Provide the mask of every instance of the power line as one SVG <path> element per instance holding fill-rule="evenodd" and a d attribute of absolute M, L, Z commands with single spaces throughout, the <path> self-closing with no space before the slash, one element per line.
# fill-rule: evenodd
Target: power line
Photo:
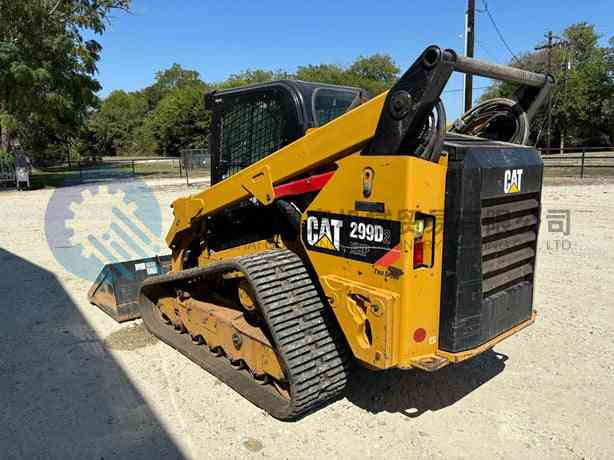
<path fill-rule="evenodd" d="M 505 39 L 501 31 L 497 25 L 488 7 L 486 0 L 481 0 L 484 7 L 484 10 L 497 33 L 501 41 L 516 62 L 520 62 L 518 58 L 509 45 Z"/>

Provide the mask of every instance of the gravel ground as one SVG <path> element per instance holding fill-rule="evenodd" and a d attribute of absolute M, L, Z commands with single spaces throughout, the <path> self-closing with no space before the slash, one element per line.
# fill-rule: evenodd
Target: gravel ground
<path fill-rule="evenodd" d="M 172 349 L 146 333 L 140 321 L 119 325 L 86 301 L 89 282 L 70 273 L 55 258 L 44 234 L 45 211 L 54 190 L 0 193 L 0 304 L 4 320 L 0 323 L 0 458 L 289 458 L 513 458 L 614 458 L 614 364 L 608 359 L 614 352 L 614 235 L 614 184 L 595 180 L 586 183 L 557 181 L 544 188 L 544 218 L 539 248 L 536 306 L 539 312 L 538 323 L 470 362 L 429 374 L 414 371 L 374 373 L 360 368 L 348 389 L 347 397 L 295 423 L 280 423 L 246 401 Z M 81 210 L 75 227 L 85 234 L 104 232 L 106 202 L 102 194 Z M 161 207 L 164 230 L 171 221 L 169 202 L 187 191 L 184 186 L 167 181 L 150 184 Z M 555 210 L 570 210 L 570 234 L 565 236 L 556 232 Z M 75 187 L 56 191 L 76 198 L 81 190 Z"/>

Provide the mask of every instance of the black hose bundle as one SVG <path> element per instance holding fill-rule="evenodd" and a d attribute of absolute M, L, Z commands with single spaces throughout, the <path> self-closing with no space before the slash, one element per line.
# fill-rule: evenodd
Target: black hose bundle
<path fill-rule="evenodd" d="M 527 114 L 517 101 L 505 98 L 494 98 L 483 102 L 468 111 L 455 121 L 449 132 L 464 134 L 477 137 L 523 145 L 527 144 L 529 137 L 529 122 Z"/>
<path fill-rule="evenodd" d="M 442 151 L 446 129 L 446 115 L 445 108 L 441 100 L 438 101 L 434 109 L 427 119 L 419 136 L 419 144 L 416 150 L 416 155 L 433 162 L 437 162 Z"/>

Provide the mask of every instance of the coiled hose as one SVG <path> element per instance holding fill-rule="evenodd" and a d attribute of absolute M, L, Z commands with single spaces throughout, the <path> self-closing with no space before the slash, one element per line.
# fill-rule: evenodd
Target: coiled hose
<path fill-rule="evenodd" d="M 483 102 L 468 111 L 455 121 L 449 132 L 462 134 L 522 145 L 527 145 L 529 138 L 529 122 L 527 114 L 516 100 L 505 98 L 494 98 Z"/>

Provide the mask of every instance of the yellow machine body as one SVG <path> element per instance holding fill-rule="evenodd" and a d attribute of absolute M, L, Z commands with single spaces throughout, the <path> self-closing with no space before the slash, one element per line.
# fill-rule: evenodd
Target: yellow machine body
<path fill-rule="evenodd" d="M 417 367 L 426 370 L 436 370 L 451 362 L 458 362 L 489 349 L 508 334 L 495 338 L 473 350 L 451 353 L 439 350 L 438 341 L 441 284 L 445 186 L 447 159 L 444 154 L 437 164 L 416 157 L 408 156 L 360 156 L 360 149 L 374 135 L 378 118 L 388 93 L 384 93 L 320 128 L 314 129 L 298 140 L 206 190 L 176 200 L 172 205 L 175 219 L 165 239 L 173 251 L 172 270 L 178 272 L 184 269 L 182 261 L 193 236 L 190 230 L 207 216 L 241 200 L 252 198 L 265 205 L 274 202 L 276 184 L 332 161 L 338 166 L 333 176 L 302 216 L 303 224 L 309 211 L 382 218 L 398 221 L 402 230 L 398 259 L 388 268 L 305 249 L 354 356 L 363 363 L 376 369 Z M 428 266 L 413 268 L 414 228 L 416 213 L 432 217 L 432 259 Z M 228 258 L 287 246 L 280 237 L 212 253 L 203 251 L 198 264 L 204 266 Z M 356 201 L 363 200 L 364 172 L 368 169 L 373 171 L 370 201 L 384 203 L 384 214 L 355 210 Z M 514 328 L 514 332 L 534 322 L 532 318 Z M 414 335 L 425 335 L 420 341 L 415 340 Z"/>
<path fill-rule="evenodd" d="M 439 97 L 454 70 L 521 83 L 517 101 L 490 104 L 491 118 L 481 114 L 484 128 L 500 136 L 522 136 L 521 130 L 509 131 L 510 123 L 529 119 L 546 97 L 552 80 L 546 76 L 460 57 L 452 51 L 430 46 L 388 91 L 370 99 L 358 88 L 285 80 L 208 93 L 205 101 L 212 114 L 209 142 L 212 186 L 172 202 L 174 218 L 165 240 L 172 252 L 169 272 L 141 280 L 138 302 L 134 302 L 148 330 L 275 417 L 285 420 L 297 418 L 342 395 L 351 376 L 352 360 L 372 369 L 411 368 L 433 371 L 482 353 L 534 321 L 533 282 L 544 163 L 536 150 L 513 143 L 446 132 L 445 111 Z M 102 276 L 91 292 L 92 302 L 107 278 Z M 501 110 L 507 110 L 511 118 L 502 123 Z M 482 120 L 471 127 L 482 130 Z"/>
<path fill-rule="evenodd" d="M 386 266 L 342 258 L 335 255 L 307 250 L 309 257 L 355 357 L 374 368 L 408 367 L 427 359 L 436 360 L 441 282 L 442 238 L 446 167 L 446 156 L 437 164 L 413 157 L 389 156 L 368 157 L 353 155 L 338 163 L 339 169 L 308 209 L 360 217 L 384 218 L 399 222 L 400 230 L 399 258 L 393 254 L 394 262 Z M 413 258 L 416 212 L 434 217 L 435 225 L 431 234 L 434 238 L 432 261 L 426 266 L 414 269 Z M 363 174 L 365 170 L 372 170 L 372 191 L 369 198 L 371 202 L 384 203 L 384 213 L 354 210 L 356 201 L 363 200 Z M 414 332 L 419 329 L 426 331 L 424 339 L 419 342 L 413 340 Z"/>

